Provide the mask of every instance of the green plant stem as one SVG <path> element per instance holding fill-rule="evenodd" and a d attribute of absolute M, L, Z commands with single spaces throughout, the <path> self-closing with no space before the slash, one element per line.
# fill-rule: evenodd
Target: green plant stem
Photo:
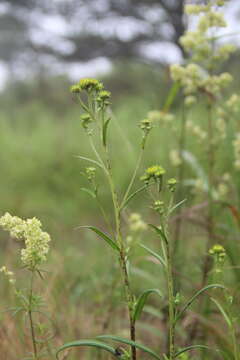
<path fill-rule="evenodd" d="M 102 166 L 106 176 L 109 183 L 110 189 L 113 205 L 114 210 L 115 226 L 115 233 L 116 241 L 118 245 L 120 250 L 119 255 L 119 259 L 120 267 L 123 279 L 126 299 L 127 303 L 129 319 L 130 335 L 131 340 L 135 342 L 135 323 L 133 319 L 133 311 L 134 297 L 131 290 L 127 268 L 126 255 L 124 242 L 121 233 L 121 209 L 114 183 L 110 158 L 108 151 L 108 147 L 103 145 L 103 149 L 105 154 L 106 164 L 102 159 L 97 150 L 94 144 L 91 136 L 89 136 L 90 144 L 95 155 Z M 137 360 L 136 350 L 136 346 L 131 346 L 132 360 Z M 130 185 L 134 180 L 136 175 L 137 169 L 133 175 L 132 182 L 131 180 Z"/>
<path fill-rule="evenodd" d="M 208 217 L 207 226 L 208 238 L 206 248 L 206 253 L 211 246 L 213 238 L 213 195 L 212 197 L 214 186 L 214 167 L 215 159 L 213 139 L 212 107 L 211 101 L 208 105 L 208 146 L 209 144 L 208 153 Z M 203 263 L 202 270 L 202 276 L 200 288 L 206 287 L 207 280 L 207 276 L 209 271 L 210 263 L 210 256 L 206 255 Z M 197 335 L 198 331 L 198 321 L 196 320 L 193 325 L 192 332 L 191 330 L 187 341 L 191 340 L 193 342 Z M 204 305 L 203 300 L 200 300 L 199 306 L 201 312 Z M 207 311 L 209 301 L 205 306 L 204 312 Z"/>
<path fill-rule="evenodd" d="M 122 203 L 120 207 L 121 208 L 123 207 L 125 202 L 128 197 L 130 191 L 135 180 L 137 173 L 138 170 L 141 164 L 143 156 L 144 149 L 141 149 L 140 154 L 138 158 L 136 166 L 133 174 L 127 189 L 122 201 Z"/>
<path fill-rule="evenodd" d="M 32 307 L 33 289 L 33 285 L 34 271 L 31 271 L 30 288 L 28 302 L 29 302 L 28 307 L 28 313 L 30 325 L 31 334 L 32 342 L 33 347 L 34 359 L 37 359 L 37 348 L 35 334 L 34 325 L 32 315 Z"/>
<path fill-rule="evenodd" d="M 132 341 L 135 341 L 135 323 L 133 319 L 133 306 L 134 298 L 132 294 L 130 286 L 126 260 L 125 248 L 121 233 L 121 212 L 117 194 L 113 180 L 111 165 L 107 147 L 105 147 L 105 151 L 107 162 L 107 177 L 109 182 L 112 198 L 114 209 L 115 218 L 116 234 L 116 239 L 120 249 L 119 258 L 120 266 L 123 278 L 126 298 L 127 302 L 129 318 L 130 332 L 130 337 Z M 136 347 L 132 346 L 131 348 L 132 352 L 132 360 L 137 360 L 136 353 Z"/>
<path fill-rule="evenodd" d="M 183 155 L 183 151 L 185 146 L 186 138 L 186 120 L 185 107 L 183 102 L 182 109 L 182 114 L 181 129 L 179 141 L 179 151 L 181 162 L 181 164 L 178 171 L 178 178 L 179 186 L 178 197 L 179 201 L 182 200 L 183 196 L 183 184 L 185 167 L 184 166 Z M 178 257 L 179 244 L 181 236 L 182 220 L 182 216 L 179 216 L 176 221 L 175 232 L 174 234 L 173 251 L 175 263 L 177 261 Z M 177 277 L 175 284 L 176 291 L 180 291 L 181 284 L 180 281 L 181 277 Z"/>
<path fill-rule="evenodd" d="M 168 353 L 169 360 L 173 360 L 175 352 L 175 307 L 174 290 L 173 267 L 173 263 L 172 249 L 171 244 L 169 240 L 169 234 L 168 227 L 169 221 L 170 211 L 172 207 L 174 198 L 174 194 L 172 192 L 170 199 L 167 212 L 165 219 L 165 230 L 163 223 L 162 225 L 167 241 L 165 242 L 166 252 L 167 267 L 166 269 L 167 277 L 168 299 L 168 308 L 169 322 L 168 341 L 169 355 Z"/>
<path fill-rule="evenodd" d="M 167 264 L 167 277 L 168 297 L 168 303 L 169 323 L 169 360 L 173 360 L 174 359 L 175 347 L 175 316 L 174 295 L 173 282 L 172 263 L 172 259 L 171 250 L 168 243 L 166 246 Z"/>

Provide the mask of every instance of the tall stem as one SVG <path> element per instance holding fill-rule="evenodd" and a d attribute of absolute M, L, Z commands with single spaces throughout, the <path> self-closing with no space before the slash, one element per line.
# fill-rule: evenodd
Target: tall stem
<path fill-rule="evenodd" d="M 28 307 L 28 313 L 30 325 L 32 342 L 33 347 L 34 359 L 37 359 L 37 348 L 35 334 L 33 319 L 32 314 L 32 307 L 33 289 L 33 285 L 34 271 L 31 272 L 30 288 L 28 302 L 29 302 Z"/>
<path fill-rule="evenodd" d="M 179 201 L 183 199 L 183 189 L 184 171 L 185 171 L 183 159 L 183 151 L 185 146 L 186 136 L 186 124 L 185 107 L 183 102 L 182 109 L 182 114 L 181 129 L 179 141 L 179 153 L 181 161 L 181 165 L 180 165 L 178 173 L 178 180 L 180 187 L 179 185 L 178 197 Z M 174 235 L 173 250 L 174 258 L 177 262 L 178 257 L 179 241 L 180 243 L 181 234 L 182 222 L 182 218 L 183 217 L 179 216 L 176 221 L 175 231 Z M 176 291 L 179 291 L 181 286 L 180 282 L 180 278 L 177 278 L 175 284 Z"/>
<path fill-rule="evenodd" d="M 168 296 L 168 302 L 169 322 L 169 360 L 173 360 L 174 359 L 175 347 L 175 316 L 174 295 L 173 281 L 172 264 L 172 259 L 171 250 L 168 243 L 166 247 L 167 261 L 167 276 Z"/>
<path fill-rule="evenodd" d="M 106 147 L 104 147 L 107 161 L 107 177 L 109 182 L 112 198 L 114 209 L 115 218 L 116 234 L 116 239 L 120 249 L 119 258 L 120 265 L 124 283 L 125 293 L 128 309 L 129 320 L 130 332 L 130 337 L 132 341 L 135 341 L 135 323 L 133 319 L 133 302 L 134 300 L 130 286 L 126 260 L 125 248 L 121 233 L 121 212 L 117 194 L 113 180 L 112 171 L 108 150 Z M 132 360 L 137 360 L 136 353 L 136 346 L 131 346 L 132 354 Z"/>

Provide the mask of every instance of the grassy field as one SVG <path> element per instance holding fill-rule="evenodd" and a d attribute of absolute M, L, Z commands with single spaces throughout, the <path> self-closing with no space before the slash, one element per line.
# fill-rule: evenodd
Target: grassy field
<path fill-rule="evenodd" d="M 42 293 L 53 320 L 43 320 L 54 329 L 53 345 L 57 347 L 68 341 L 93 337 L 102 333 L 113 333 L 128 338 L 127 313 L 124 304 L 124 293 L 116 259 L 103 240 L 83 229 L 76 229 L 81 225 L 94 225 L 107 233 L 107 227 L 96 203 L 83 188 L 87 188 L 88 184 L 82 173 L 89 164 L 77 156 L 93 157 L 86 138 L 80 124 L 79 109 L 69 93 L 67 81 L 55 80 L 54 85 L 45 84 L 50 93 L 40 97 L 39 88 L 35 94 L 30 85 L 9 92 L 2 95 L 2 109 L 0 113 L 0 147 L 1 169 L 0 185 L 1 215 L 7 211 L 23 218 L 36 216 L 43 224 L 43 228 L 52 235 L 51 250 L 44 281 L 38 280 L 38 291 Z M 206 179 L 208 170 L 208 158 L 207 143 L 200 143 L 195 136 L 187 133 L 184 145 L 184 178 L 180 184 L 176 195 L 178 200 L 187 199 L 180 211 L 170 221 L 172 237 L 176 232 L 178 216 L 181 216 L 182 227 L 175 268 L 176 282 L 181 283 L 181 305 L 201 287 L 202 265 L 207 252 L 208 232 L 206 221 L 208 214 L 208 190 L 197 188 L 198 180 Z M 139 122 L 144 119 L 149 111 L 161 109 L 166 100 L 170 83 L 164 70 L 144 71 L 139 69 L 129 82 L 114 82 L 114 74 L 104 81 L 113 93 L 112 119 L 109 129 L 111 135 L 110 146 L 114 179 L 120 195 L 124 193 L 137 160 L 142 136 Z M 224 280 L 235 295 L 239 291 L 239 174 L 234 168 L 232 141 L 236 131 L 239 112 L 226 130 L 226 136 L 218 148 L 214 167 L 216 188 L 226 173 L 231 173 L 229 191 L 225 197 L 216 197 L 213 204 L 214 228 L 212 243 L 222 243 L 228 255 L 225 265 Z M 130 277 L 133 290 L 137 297 L 147 288 L 159 287 L 164 295 L 162 299 L 151 295 L 137 324 L 137 339 L 157 351 L 166 352 L 167 296 L 164 277 L 158 264 L 144 249 L 137 245 L 132 248 L 130 253 L 131 267 Z M 173 166 L 169 158 L 170 150 L 178 148 L 182 121 L 182 103 L 180 95 L 171 106 L 175 117 L 173 126 L 157 125 L 147 140 L 147 146 L 134 188 L 141 186 L 140 177 L 146 168 L 154 164 L 159 164 L 165 168 L 168 178 L 180 179 L 179 167 Z M 209 313 L 198 313 L 200 302 L 196 302 L 185 316 L 182 326 L 176 328 L 178 347 L 186 346 L 196 318 L 199 322 L 197 338 L 203 338 L 211 348 L 220 347 L 225 351 L 224 359 L 235 359 L 231 347 L 231 337 L 226 337 L 227 326 L 217 307 L 212 304 L 206 308 Z M 10 360 L 23 359 L 31 347 L 28 326 L 23 333 L 20 313 L 15 316 L 8 312 L 2 312 L 0 319 L 1 358 Z M 124 237 L 132 236 L 135 240 L 157 251 L 162 248 L 153 231 L 146 230 L 133 232 L 129 220 L 131 213 L 140 213 L 146 223 L 154 222 L 156 218 L 150 207 L 147 193 L 139 193 L 123 214 Z M 1 262 L 15 271 L 19 265 L 16 254 L 20 246 L 1 230 Z M 97 171 L 101 203 L 113 223 L 113 211 L 111 198 L 104 175 Z M 207 129 L 207 112 L 201 101 L 186 112 L 185 118 Z M 107 359 L 99 350 L 71 350 L 68 359 Z M 10 284 L 1 280 L 1 309 L 12 307 L 14 302 Z M 23 288 L 27 287 L 24 269 L 19 271 L 19 283 Z M 182 359 L 200 359 L 199 350 L 189 356 L 181 355 Z M 219 355 L 203 353 L 200 358 L 217 359 Z M 239 296 L 235 296 L 234 303 L 235 317 L 238 309 Z M 134 82 L 136 77 L 138 83 L 131 88 L 128 84 Z M 209 270 L 209 282 L 214 274 Z M 169 196 L 164 192 L 164 199 Z"/>

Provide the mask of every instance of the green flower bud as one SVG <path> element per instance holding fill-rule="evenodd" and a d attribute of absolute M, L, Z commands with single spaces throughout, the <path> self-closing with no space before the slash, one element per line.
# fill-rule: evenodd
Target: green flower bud
<path fill-rule="evenodd" d="M 98 92 L 102 90 L 103 88 L 103 84 L 97 80 L 95 79 L 88 78 L 84 78 L 79 81 L 79 89 L 82 91 L 88 91 L 86 92 L 90 93 L 94 91 Z"/>
<path fill-rule="evenodd" d="M 170 191 L 173 192 L 174 192 L 176 188 L 177 180 L 174 178 L 170 178 L 167 183 Z"/>
<path fill-rule="evenodd" d="M 76 85 L 72 85 L 70 88 L 70 92 L 74 94 L 80 93 L 80 89 L 79 85 L 75 84 Z"/>
<path fill-rule="evenodd" d="M 80 120 L 81 118 L 82 125 L 84 129 L 88 129 L 89 124 L 92 120 L 89 114 L 87 113 L 85 113 L 81 115 Z"/>

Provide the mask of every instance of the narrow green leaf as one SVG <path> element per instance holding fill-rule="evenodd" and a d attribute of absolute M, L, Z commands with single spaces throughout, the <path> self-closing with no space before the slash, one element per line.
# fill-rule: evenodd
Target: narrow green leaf
<path fill-rule="evenodd" d="M 145 185 L 143 186 L 134 192 L 125 200 L 123 204 L 121 204 L 121 210 L 125 208 L 130 201 L 139 193 L 147 188 L 147 185 Z"/>
<path fill-rule="evenodd" d="M 176 353 L 175 352 L 174 358 L 178 357 L 180 355 L 185 352 L 195 349 L 199 349 L 212 350 L 212 349 L 207 346 L 203 345 L 193 345 L 191 346 L 190 346 L 183 348 Z"/>
<path fill-rule="evenodd" d="M 96 197 L 95 193 L 91 190 L 87 188 L 80 188 L 81 191 L 88 193 L 91 197 L 96 198 Z"/>
<path fill-rule="evenodd" d="M 116 357 L 115 349 L 112 347 L 106 344 L 99 341 L 91 340 L 78 340 L 80 341 L 75 341 L 64 344 L 64 345 L 57 349 L 56 353 L 56 357 L 58 360 L 58 355 L 61 351 L 75 347 L 84 346 L 95 347 L 99 349 L 104 350 L 110 353 L 114 356 Z"/>
<path fill-rule="evenodd" d="M 147 299 L 150 294 L 154 293 L 162 297 L 160 290 L 156 289 L 147 289 L 140 295 L 137 301 L 134 312 L 133 317 L 134 322 L 140 318 L 141 314 Z"/>
<path fill-rule="evenodd" d="M 170 214 L 185 202 L 186 202 L 186 199 L 185 199 L 181 201 L 176 204 L 170 209 L 169 214 Z"/>
<path fill-rule="evenodd" d="M 101 231 L 95 227 L 91 226 L 81 226 L 77 228 L 86 228 L 92 230 L 94 232 L 108 243 L 113 249 L 118 251 L 120 250 L 118 246 L 111 238 Z"/>
<path fill-rule="evenodd" d="M 212 288 L 219 288 L 224 289 L 226 288 L 222 285 L 218 284 L 210 284 L 201 289 L 192 296 L 182 309 L 177 315 L 175 319 L 175 324 L 187 309 L 194 301 L 196 299 L 204 292 Z"/>
<path fill-rule="evenodd" d="M 102 135 L 103 141 L 103 145 L 106 146 L 107 136 L 107 130 L 109 123 L 111 119 L 112 118 L 108 118 L 105 122 L 103 126 Z"/>
<path fill-rule="evenodd" d="M 165 267 L 166 267 L 166 263 L 162 256 L 161 256 L 146 246 L 142 244 L 139 245 L 146 250 L 148 252 L 154 257 Z"/>
<path fill-rule="evenodd" d="M 226 322 L 231 329 L 232 323 L 229 317 L 225 311 L 222 306 L 216 299 L 212 298 L 210 298 L 215 304 L 216 305 L 223 316 Z"/>
<path fill-rule="evenodd" d="M 103 168 L 103 166 L 97 161 L 90 158 L 85 157 L 81 156 L 77 156 L 75 157 L 82 159 L 80 160 L 84 160 L 92 163 L 100 167 L 101 168 Z"/>
<path fill-rule="evenodd" d="M 167 245 L 168 241 L 167 238 L 164 232 L 162 231 L 164 230 L 162 230 L 156 226 L 152 224 L 147 224 L 156 231 L 165 242 Z"/>
<path fill-rule="evenodd" d="M 136 342 L 118 336 L 110 335 L 101 335 L 96 338 L 115 341 L 121 343 L 127 344 L 131 346 L 133 346 L 147 353 L 156 359 L 161 360 L 160 356 L 152 350 L 145 346 Z"/>
<path fill-rule="evenodd" d="M 172 86 L 170 90 L 167 98 L 163 108 L 163 111 L 168 111 L 175 99 L 179 91 L 180 87 L 180 82 L 175 82 Z"/>
<path fill-rule="evenodd" d="M 163 356 L 164 360 L 169 360 L 169 358 L 165 355 L 167 354 L 163 354 Z"/>

